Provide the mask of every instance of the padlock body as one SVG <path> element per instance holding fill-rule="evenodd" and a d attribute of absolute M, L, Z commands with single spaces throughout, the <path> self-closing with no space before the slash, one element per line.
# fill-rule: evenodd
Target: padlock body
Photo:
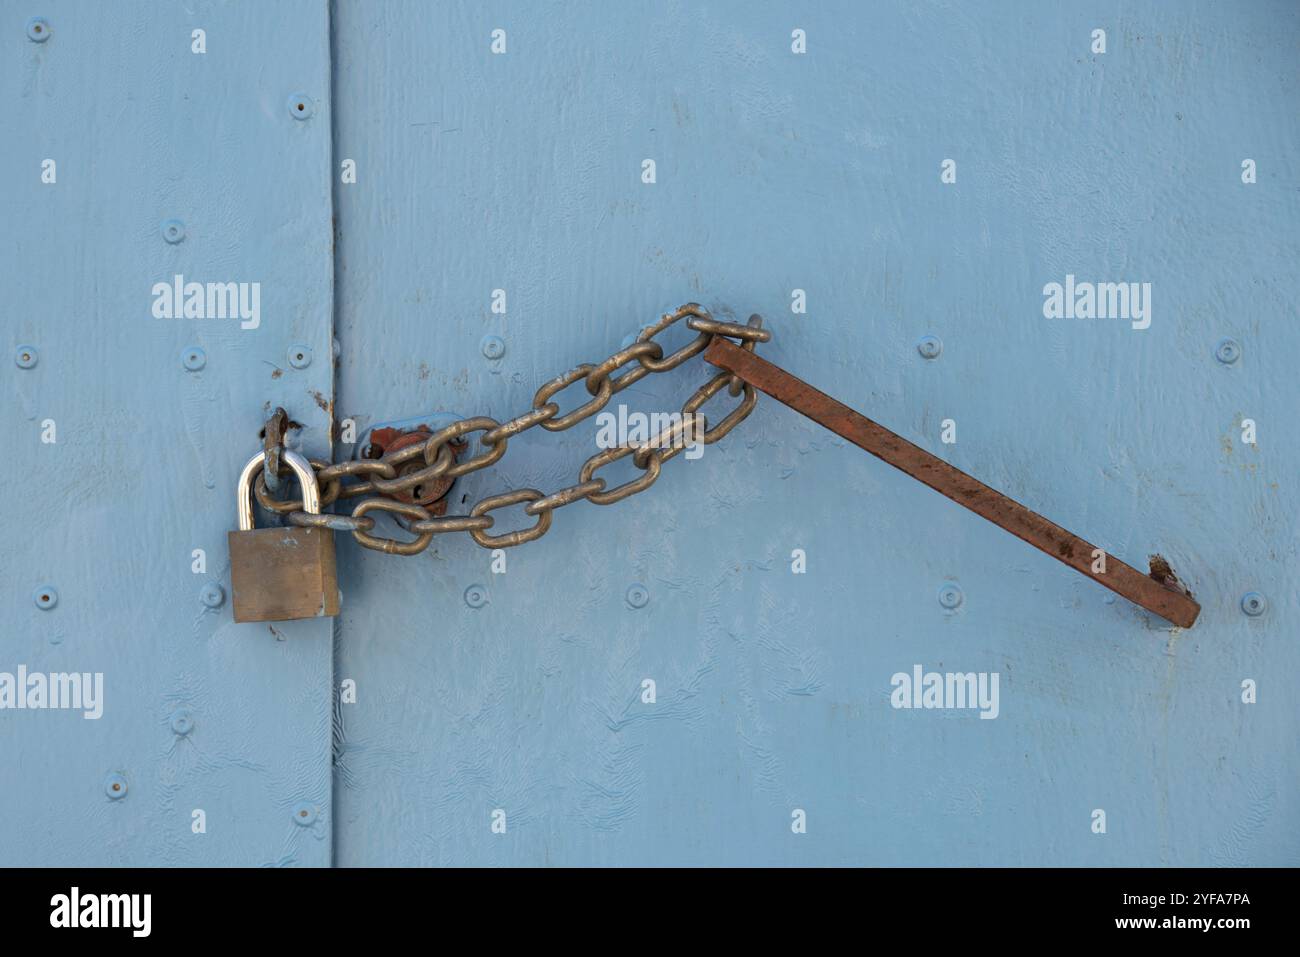
<path fill-rule="evenodd" d="M 329 529 L 280 527 L 229 532 L 228 540 L 231 565 L 233 617 L 236 622 L 274 621 L 334 616 L 339 612 L 339 597 L 333 532 Z"/>

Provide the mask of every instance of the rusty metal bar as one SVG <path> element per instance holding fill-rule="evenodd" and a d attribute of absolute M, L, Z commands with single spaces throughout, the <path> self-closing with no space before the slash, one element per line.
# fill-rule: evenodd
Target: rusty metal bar
<path fill-rule="evenodd" d="M 1191 628 L 1201 608 L 1190 596 L 1174 590 L 1107 554 L 1104 573 L 1093 573 L 1094 546 L 827 395 L 774 364 L 717 336 L 703 354 L 708 362 L 737 375 L 764 392 L 942 494 L 1132 602 L 1183 628 Z"/>

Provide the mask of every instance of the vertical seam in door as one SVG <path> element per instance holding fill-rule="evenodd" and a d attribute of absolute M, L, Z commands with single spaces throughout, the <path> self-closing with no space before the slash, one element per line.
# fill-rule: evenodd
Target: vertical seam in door
<path fill-rule="evenodd" d="M 336 410 L 338 364 L 334 355 L 334 344 L 337 340 L 338 311 L 338 204 L 334 193 L 339 184 L 334 172 L 337 152 L 335 148 L 337 93 L 334 65 L 337 61 L 335 45 L 335 0 L 325 0 L 327 43 L 327 64 L 329 88 L 329 134 L 327 172 L 329 178 L 330 226 L 330 278 L 331 286 L 330 309 L 329 373 L 330 415 L 328 443 L 332 459 L 334 451 L 334 425 Z M 328 816 L 330 868 L 336 867 L 337 856 L 335 819 L 338 807 L 335 769 L 339 736 L 340 706 L 339 695 L 335 692 L 342 616 L 332 619 L 328 694 L 330 702 L 330 729 L 329 762 L 330 812 Z"/>

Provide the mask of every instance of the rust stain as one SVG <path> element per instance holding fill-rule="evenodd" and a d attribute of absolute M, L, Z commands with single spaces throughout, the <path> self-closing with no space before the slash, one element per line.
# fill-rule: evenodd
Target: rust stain
<path fill-rule="evenodd" d="M 1183 584 L 1164 557 L 1158 554 L 1149 555 L 1149 577 L 1175 592 L 1185 595 L 1189 598 L 1194 598 L 1193 593 Z"/>
<path fill-rule="evenodd" d="M 455 481 L 454 477 L 437 476 L 407 490 L 394 491 L 386 494 L 400 502 L 423 506 L 434 516 L 445 515 L 448 504 L 447 497 Z M 363 453 L 366 458 L 377 459 L 413 445 L 425 443 L 432 434 L 429 426 L 422 424 L 413 429 L 405 431 L 390 427 L 376 429 L 370 433 L 368 448 Z M 468 446 L 468 441 L 463 438 L 454 438 L 447 443 L 452 453 L 452 462 L 457 461 Z M 398 475 L 402 477 L 428 468 L 422 459 L 417 459 L 399 468 Z"/>

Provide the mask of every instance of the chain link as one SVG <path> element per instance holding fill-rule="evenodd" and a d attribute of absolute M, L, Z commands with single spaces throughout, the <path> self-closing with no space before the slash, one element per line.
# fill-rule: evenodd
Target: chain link
<path fill-rule="evenodd" d="M 467 531 L 480 546 L 491 549 L 511 547 L 538 539 L 549 530 L 556 510 L 580 500 L 607 506 L 643 491 L 658 479 L 663 465 L 685 448 L 684 437 L 706 445 L 716 443 L 750 415 L 758 402 L 755 388 L 727 371 L 715 375 L 684 402 L 680 418 L 649 439 L 600 451 L 581 465 L 577 483 L 548 495 L 534 488 L 521 488 L 483 498 L 464 516 L 437 517 L 427 508 L 386 497 L 438 479 L 459 477 L 492 466 L 505 455 L 510 440 L 537 426 L 549 431 L 565 431 L 599 413 L 617 394 L 650 374 L 670 371 L 702 352 L 716 335 L 736 339 L 749 351 L 772 337 L 756 315 L 745 325 L 715 320 L 701 305 L 688 303 L 641 330 L 635 342 L 598 363 L 584 363 L 544 384 L 535 394 L 531 409 L 503 424 L 487 416 L 466 418 L 431 434 L 428 439 L 374 459 L 335 464 L 311 461 L 321 492 L 321 507 L 360 495 L 376 495 L 357 504 L 349 515 L 304 513 L 301 500 L 280 501 L 272 494 L 285 467 L 268 483 L 265 468 L 253 486 L 258 502 L 295 525 L 350 531 L 361 546 L 391 554 L 414 555 L 425 550 L 437 534 Z M 494 524 L 491 511 L 523 503 L 525 514 L 537 518 L 533 527 L 497 535 L 487 534 Z M 405 518 L 413 539 L 406 541 L 374 535 L 375 521 L 367 512 L 386 511 Z M 612 489 L 595 472 L 630 455 L 642 474 Z M 710 429 L 699 409 L 724 389 L 743 399 Z M 682 320 L 699 335 L 667 357 L 655 337 Z M 563 415 L 553 396 L 581 380 L 592 399 Z M 458 463 L 452 445 L 479 431 L 482 451 Z M 268 424 L 267 463 L 279 461 L 279 447 L 268 447 L 281 426 Z M 398 467 L 422 458 L 424 467 L 399 475 Z M 344 478 L 362 480 L 344 485 Z"/>

